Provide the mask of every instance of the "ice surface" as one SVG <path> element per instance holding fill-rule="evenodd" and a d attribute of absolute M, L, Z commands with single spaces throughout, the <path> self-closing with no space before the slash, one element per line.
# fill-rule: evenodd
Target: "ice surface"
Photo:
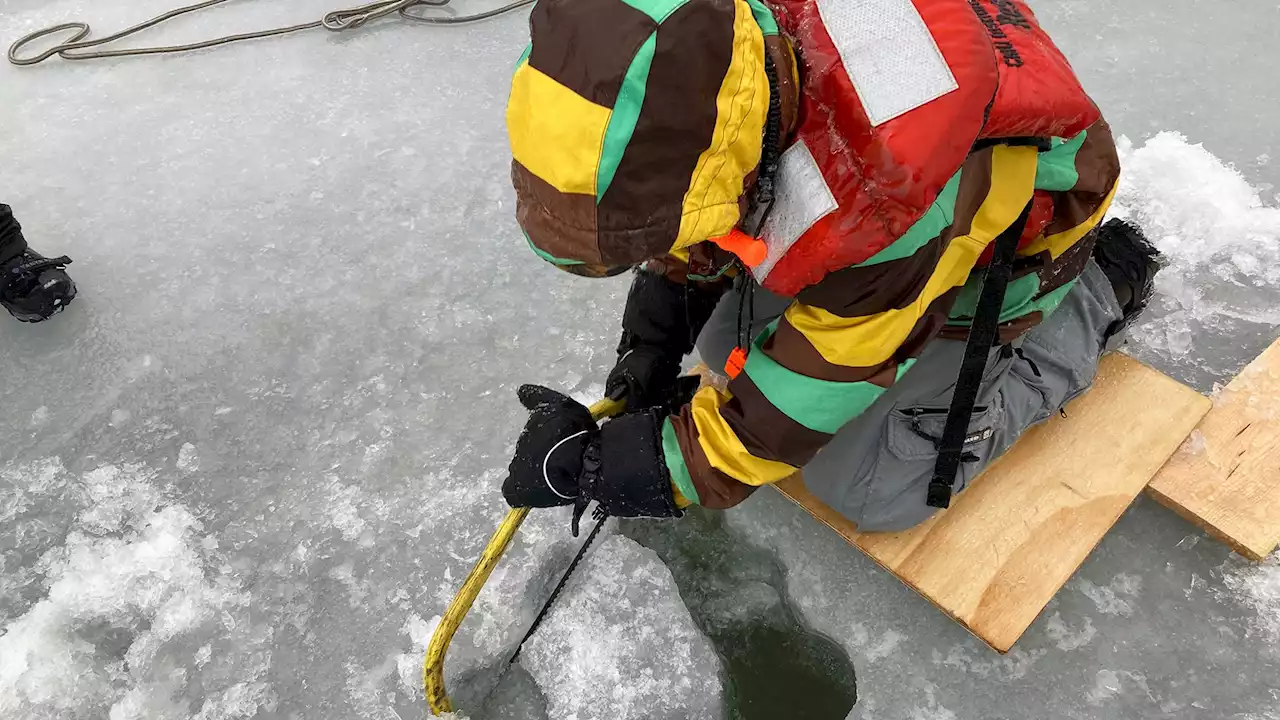
<path fill-rule="evenodd" d="M 719 715 L 723 700 L 719 661 L 709 641 L 699 631 L 679 597 L 672 575 L 655 553 L 622 536 L 611 536 L 601 539 L 566 587 L 565 594 L 536 634 L 525 646 L 520 660 L 541 687 L 547 701 L 549 717 L 570 720 L 674 720 L 678 718 L 711 718 Z"/>
<path fill-rule="evenodd" d="M 0 319 L 0 700 L 2 717 L 288 718 L 414 720 L 424 716 L 419 674 L 424 642 L 505 509 L 497 490 L 523 415 L 513 394 L 520 382 L 540 382 L 593 402 L 610 366 L 627 279 L 591 281 L 556 271 L 533 258 L 515 226 L 502 112 L 512 65 L 528 38 L 521 13 L 465 28 L 422 28 L 389 21 L 344 35 L 320 31 L 178 56 L 0 69 L 0 200 L 13 206 L 37 250 L 70 254 L 81 297 L 53 322 L 33 327 Z M 1274 718 L 1280 667 L 1259 577 L 1227 565 L 1217 542 L 1178 545 L 1194 529 L 1143 502 L 1107 538 L 1078 576 L 1130 605 L 1133 614 L 1106 614 L 1074 583 L 1007 657 L 997 657 L 792 506 L 763 491 L 733 514 L 655 525 L 644 541 L 668 562 L 694 617 L 739 685 L 738 718 L 802 717 L 796 708 L 847 706 L 854 664 L 863 694 L 852 718 Z M 1129 350 L 1207 388 L 1231 375 L 1270 341 L 1275 295 L 1271 214 L 1277 181 L 1274 72 L 1257 60 L 1274 54 L 1275 3 L 1239 4 L 1038 0 L 1035 11 L 1052 28 L 1117 130 L 1134 138 L 1120 203 L 1175 257 L 1154 315 Z M 533 513 L 456 637 L 445 670 L 455 704 L 473 719 L 542 720 L 552 700 L 526 673 L 498 671 L 574 550 L 563 511 Z M 41 26 L 83 18 L 101 35 L 175 6 L 171 0 L 0 0 L 0 45 Z M 148 32 L 138 43 L 185 41 L 316 18 L 348 1 L 240 0 Z M 1095 706 L 1086 700 L 1102 668 L 1115 673 L 1120 691 Z M 807 678 L 815 683 L 796 698 L 775 692 Z M 1121 574 L 1143 578 L 1137 595 L 1122 593 Z M 1147 138 L 1165 128 L 1184 131 L 1187 141 Z M 492 7 L 483 0 L 455 0 L 461 10 Z"/>

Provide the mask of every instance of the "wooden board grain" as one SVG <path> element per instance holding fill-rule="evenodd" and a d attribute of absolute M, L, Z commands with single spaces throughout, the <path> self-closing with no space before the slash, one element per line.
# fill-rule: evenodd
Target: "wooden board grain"
<path fill-rule="evenodd" d="M 799 475 L 780 483 L 777 488 L 999 652 L 1006 653 L 1210 408 L 1209 399 L 1123 355 L 1113 354 L 1103 359 L 1094 388 L 1068 406 L 1066 418 L 1057 417 L 1027 432 L 1016 445 L 953 500 L 952 508 L 903 533 L 859 533 L 852 523 L 808 493 Z"/>
<path fill-rule="evenodd" d="M 1242 555 L 1259 562 L 1280 545 L 1280 340 L 1277 341 L 1236 377 L 1222 392 L 1191 438 L 1153 479 L 1148 490 L 1157 500 L 1218 537 Z"/>

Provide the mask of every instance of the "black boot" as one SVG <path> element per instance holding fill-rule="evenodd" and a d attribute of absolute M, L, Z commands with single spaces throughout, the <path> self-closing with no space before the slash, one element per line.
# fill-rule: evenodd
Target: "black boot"
<path fill-rule="evenodd" d="M 28 248 L 23 253 L 0 264 L 0 303 L 17 319 L 24 322 L 40 322 L 62 311 L 76 295 L 76 286 L 65 271 L 65 266 L 72 262 L 67 256 L 48 259 Z"/>
<path fill-rule="evenodd" d="M 1098 230 L 1099 235 L 1093 252 L 1093 258 L 1110 281 L 1122 312 L 1122 318 L 1115 322 L 1108 331 L 1109 337 L 1122 333 L 1130 326 L 1147 306 L 1154 292 L 1154 278 L 1161 266 L 1162 256 L 1147 240 L 1140 229 L 1134 224 L 1113 218 Z"/>

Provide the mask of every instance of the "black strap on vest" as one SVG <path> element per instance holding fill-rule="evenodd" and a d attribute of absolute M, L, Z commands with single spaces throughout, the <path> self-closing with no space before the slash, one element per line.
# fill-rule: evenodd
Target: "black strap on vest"
<path fill-rule="evenodd" d="M 969 424 L 990 353 L 998 334 L 999 320 L 1008 284 L 1011 278 L 1017 245 L 1025 227 L 1031 207 L 1029 202 L 1014 222 L 994 240 L 993 256 L 985 274 L 979 299 L 969 333 L 962 363 L 941 439 L 933 476 L 928 486 L 927 503 L 930 507 L 943 508 L 949 507 L 952 485 L 960 468 Z"/>

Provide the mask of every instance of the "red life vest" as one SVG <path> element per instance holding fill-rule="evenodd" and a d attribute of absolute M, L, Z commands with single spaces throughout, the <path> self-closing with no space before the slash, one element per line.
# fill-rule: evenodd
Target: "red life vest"
<path fill-rule="evenodd" d="M 770 252 L 752 271 L 768 290 L 790 296 L 822 279 L 827 273 L 865 261 L 894 242 L 921 218 L 979 140 L 1072 137 L 1101 117 L 1067 62 L 1022 0 L 767 0 L 783 32 L 792 40 L 803 71 L 800 126 L 794 143 L 783 153 L 777 180 L 777 198 L 761 234 Z"/>

